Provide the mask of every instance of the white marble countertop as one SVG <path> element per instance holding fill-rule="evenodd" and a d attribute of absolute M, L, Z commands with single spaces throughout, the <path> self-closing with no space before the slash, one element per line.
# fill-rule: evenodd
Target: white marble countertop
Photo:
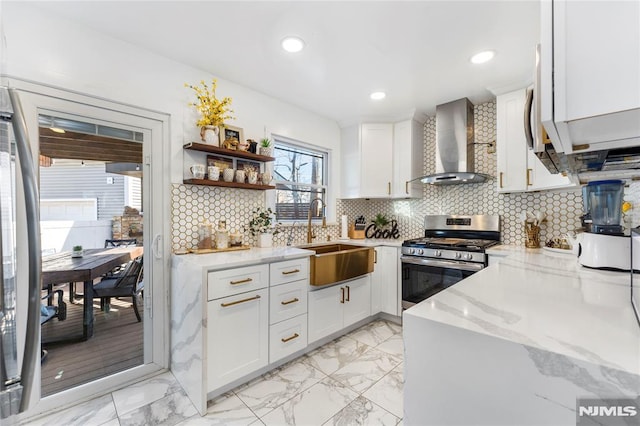
<path fill-rule="evenodd" d="M 319 245 L 335 243 L 339 243 L 357 245 L 370 247 L 385 246 L 397 247 L 401 247 L 404 240 L 402 239 L 336 239 L 328 242 L 324 241 L 316 242 L 308 244 L 301 244 L 296 246 L 302 248 L 307 247 L 311 247 Z"/>
<path fill-rule="evenodd" d="M 574 255 L 510 246 L 497 246 L 489 250 L 490 255 L 508 253 L 499 263 L 492 265 L 405 311 L 404 315 L 412 315 L 586 361 L 640 375 L 640 329 L 630 304 L 629 273 L 601 271 L 581 267 Z"/>
<path fill-rule="evenodd" d="M 173 255 L 174 266 L 186 263 L 205 268 L 210 271 L 254 265 L 262 263 L 269 263 L 305 257 L 315 254 L 315 252 L 298 248 L 288 247 L 252 248 L 244 250 L 205 254 L 197 254 Z"/>

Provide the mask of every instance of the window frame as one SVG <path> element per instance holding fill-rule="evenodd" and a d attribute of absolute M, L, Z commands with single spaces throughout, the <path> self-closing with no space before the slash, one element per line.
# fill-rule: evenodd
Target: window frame
<path fill-rule="evenodd" d="M 286 185 L 321 189 L 323 192 L 325 215 L 328 219 L 331 210 L 329 200 L 330 192 L 329 187 L 330 149 L 305 143 L 300 141 L 278 135 L 272 134 L 274 153 L 277 145 L 282 145 L 287 148 L 293 150 L 298 150 L 303 154 L 310 154 L 322 157 L 323 168 L 322 166 L 322 185 L 307 183 L 302 183 L 276 179 L 275 166 L 275 162 L 272 163 L 274 180 L 274 185 Z M 306 215 L 304 218 L 286 219 L 277 218 L 277 221 L 284 224 L 292 224 L 296 222 L 307 221 Z M 274 192 L 272 207 L 276 212 L 277 198 L 277 191 L 280 190 L 276 188 Z M 322 218 L 312 218 L 312 223 L 322 223 Z"/>

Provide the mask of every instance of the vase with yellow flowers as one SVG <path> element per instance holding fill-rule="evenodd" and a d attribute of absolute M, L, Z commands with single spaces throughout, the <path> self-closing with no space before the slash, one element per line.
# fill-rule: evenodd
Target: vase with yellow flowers
<path fill-rule="evenodd" d="M 198 86 L 196 86 L 185 83 L 185 87 L 191 88 L 196 93 L 197 103 L 190 103 L 189 105 L 195 107 L 200 114 L 200 118 L 196 123 L 201 129 L 200 135 L 203 142 L 219 146 L 219 138 L 220 128 L 224 127 L 225 120 L 234 119 L 232 115 L 233 111 L 230 107 L 232 100 L 230 97 L 225 97 L 220 100 L 216 96 L 217 80 L 213 79 L 210 87 L 203 79 Z"/>

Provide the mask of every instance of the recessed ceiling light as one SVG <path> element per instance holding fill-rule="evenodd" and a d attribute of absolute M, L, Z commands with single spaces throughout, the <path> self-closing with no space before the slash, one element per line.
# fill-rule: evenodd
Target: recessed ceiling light
<path fill-rule="evenodd" d="M 49 129 L 54 132 L 64 134 L 65 132 L 65 130 L 60 128 L 54 127 L 50 127 Z"/>
<path fill-rule="evenodd" d="M 487 62 L 492 59 L 495 55 L 495 52 L 491 50 L 486 50 L 488 51 L 483 51 L 476 54 L 470 58 L 470 61 L 475 64 L 481 64 Z"/>
<path fill-rule="evenodd" d="M 301 38 L 293 36 L 290 36 L 283 39 L 281 43 L 282 48 L 286 51 L 291 53 L 295 53 L 300 51 L 304 48 L 305 44 Z"/>
<path fill-rule="evenodd" d="M 374 92 L 370 94 L 370 98 L 373 100 L 380 100 L 385 98 L 387 93 L 379 91 L 378 92 Z"/>

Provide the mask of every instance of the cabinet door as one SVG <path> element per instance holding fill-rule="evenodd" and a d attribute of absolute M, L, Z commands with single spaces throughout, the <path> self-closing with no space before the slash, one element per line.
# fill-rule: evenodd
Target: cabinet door
<path fill-rule="evenodd" d="M 208 300 L 211 300 L 238 294 L 238 293 L 252 291 L 269 286 L 269 264 L 264 264 L 255 266 L 210 272 L 208 274 Z"/>
<path fill-rule="evenodd" d="M 307 256 L 306 258 L 296 259 L 272 263 L 270 265 L 270 286 L 276 286 L 280 284 L 292 282 L 304 279 L 309 279 L 309 259 Z"/>
<path fill-rule="evenodd" d="M 285 357 L 303 349 L 307 347 L 307 315 L 304 314 L 299 316 L 280 322 L 270 327 L 269 362 L 273 363 Z"/>
<path fill-rule="evenodd" d="M 344 318 L 343 327 L 346 327 L 362 319 L 369 317 L 371 314 L 371 278 L 369 274 L 365 276 L 345 283 L 340 287 L 344 287 L 345 291 L 345 302 L 343 306 L 344 313 L 343 318 Z"/>
<path fill-rule="evenodd" d="M 550 173 L 548 169 L 542 163 L 533 152 L 532 150 L 528 150 L 527 155 L 527 161 L 529 177 L 528 178 L 530 184 L 528 190 L 533 191 L 539 190 L 560 189 L 568 189 L 578 187 L 579 185 L 572 182 L 569 178 L 559 173 L 555 174 Z"/>
<path fill-rule="evenodd" d="M 640 3 L 636 1 L 553 1 L 554 91 L 556 120 L 571 121 L 616 112 L 640 108 Z M 594 30 L 594 22 L 597 22 L 598 30 Z"/>
<path fill-rule="evenodd" d="M 377 261 L 381 263 L 382 299 L 381 311 L 395 316 L 399 315 L 398 311 L 399 307 L 398 296 L 399 270 L 398 271 L 399 256 L 398 249 L 394 247 L 380 247 L 380 253 Z"/>
<path fill-rule="evenodd" d="M 268 312 L 268 289 L 258 290 L 208 302 L 207 339 L 207 354 L 208 380 L 207 391 L 209 392 L 255 371 L 267 365 L 269 353 L 268 344 L 269 319 Z"/>
<path fill-rule="evenodd" d="M 392 173 L 393 139 L 393 124 L 380 123 L 378 124 L 362 124 L 361 129 L 361 197 L 390 197 L 391 193 Z"/>
<path fill-rule="evenodd" d="M 342 296 L 344 291 L 344 286 L 334 286 L 329 288 L 309 292 L 308 297 L 308 337 L 309 343 L 313 342 L 331 334 L 343 328 L 343 306 L 345 302 Z"/>
<path fill-rule="evenodd" d="M 424 136 L 423 125 L 412 119 L 394 124 L 393 147 L 393 170 L 392 197 L 397 198 L 419 198 L 422 194 L 423 184 L 418 181 L 412 181 L 412 180 L 423 175 L 423 156 Z"/>
<path fill-rule="evenodd" d="M 524 89 L 497 96 L 497 173 L 497 192 L 518 192 L 527 190 L 527 145 L 524 130 L 524 109 L 526 93 Z"/>
<path fill-rule="evenodd" d="M 307 312 L 307 299 L 309 283 L 308 279 L 302 280 L 276 286 L 269 289 L 270 296 L 269 300 L 270 306 L 270 324 L 274 324 L 281 321 L 303 314 Z"/>

